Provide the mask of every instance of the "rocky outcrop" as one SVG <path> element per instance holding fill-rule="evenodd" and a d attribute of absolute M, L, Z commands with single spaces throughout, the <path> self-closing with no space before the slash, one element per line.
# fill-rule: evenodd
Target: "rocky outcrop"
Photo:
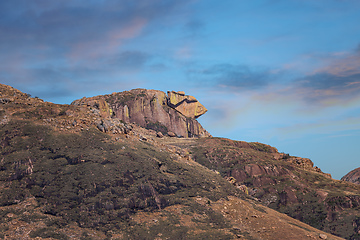
<path fill-rule="evenodd" d="M 351 171 L 347 174 L 341 178 L 341 180 L 350 182 L 358 184 L 360 184 L 360 167 L 358 168 L 357 168 Z"/>
<path fill-rule="evenodd" d="M 187 95 L 183 92 L 168 91 L 168 105 L 173 108 L 179 112 L 183 115 L 190 118 L 197 118 L 207 112 L 207 110 L 195 97 Z"/>
<path fill-rule="evenodd" d="M 196 119 L 207 111 L 205 107 L 197 101 L 194 97 L 185 95 L 183 92 L 168 92 L 168 97 L 164 92 L 156 90 L 134 89 L 134 90 L 116 93 L 77 100 L 72 103 L 74 105 L 85 105 L 100 113 L 103 117 L 116 118 L 126 123 L 135 123 L 142 127 L 160 132 L 165 135 L 169 132 L 173 132 L 176 136 L 183 137 L 204 137 L 211 136 L 200 124 Z"/>

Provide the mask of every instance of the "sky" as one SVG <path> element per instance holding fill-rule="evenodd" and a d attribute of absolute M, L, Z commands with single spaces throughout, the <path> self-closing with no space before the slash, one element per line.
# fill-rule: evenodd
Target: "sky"
<path fill-rule="evenodd" d="M 244 141 L 261 142 L 275 147 L 281 152 L 310 159 L 325 172 L 332 174 L 337 180 L 360 165 L 360 0 L 185 0 L 60 0 L 2 0 L 0 4 L 0 82 L 50 102 L 70 104 L 75 99 L 139 88 L 182 91 L 197 98 L 209 111 L 197 120 L 214 136 Z"/>

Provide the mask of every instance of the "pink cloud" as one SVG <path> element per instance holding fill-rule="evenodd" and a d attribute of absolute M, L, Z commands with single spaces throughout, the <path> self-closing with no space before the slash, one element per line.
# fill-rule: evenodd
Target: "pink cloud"
<path fill-rule="evenodd" d="M 114 29 L 111 29 L 108 33 L 103 35 L 98 38 L 92 40 L 90 39 L 86 41 L 82 42 L 77 42 L 71 46 L 71 50 L 68 56 L 71 62 L 88 61 L 99 59 L 101 57 L 115 53 L 125 40 L 134 38 L 138 36 L 141 32 L 147 23 L 147 20 L 142 18 L 135 18 L 125 26 Z"/>
<path fill-rule="evenodd" d="M 343 77 L 344 77 L 355 74 L 359 74 L 360 72 L 360 55 L 357 51 L 356 53 L 351 54 L 347 54 L 341 53 L 340 57 L 328 59 L 329 64 L 327 66 L 314 70 L 313 74 L 320 73 L 327 73 L 338 76 Z"/>

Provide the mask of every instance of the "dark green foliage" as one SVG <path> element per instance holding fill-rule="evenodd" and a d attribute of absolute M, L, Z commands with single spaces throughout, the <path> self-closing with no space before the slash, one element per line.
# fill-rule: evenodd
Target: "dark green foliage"
<path fill-rule="evenodd" d="M 42 229 L 38 229 L 33 231 L 28 235 L 32 238 L 40 237 L 43 238 L 52 238 L 62 240 L 66 240 L 70 238 L 68 237 L 64 234 L 56 232 L 53 228 L 40 228 Z"/>
<path fill-rule="evenodd" d="M 191 239 L 232 239 L 232 236 L 225 233 L 219 230 L 223 228 L 230 228 L 230 225 L 226 221 L 222 215 L 216 213 L 210 209 L 205 208 L 199 204 L 194 203 L 190 203 L 190 206 L 185 210 L 189 217 L 190 218 L 193 213 L 201 214 L 206 216 L 203 220 L 195 221 L 201 224 L 200 229 L 204 231 L 200 233 L 195 233 L 191 231 L 189 227 L 181 226 L 178 216 L 168 212 L 163 212 L 163 215 L 166 215 L 166 220 L 161 220 L 150 226 L 151 227 L 140 224 L 133 224 L 130 231 L 128 227 L 126 230 L 127 234 L 127 239 L 155 239 L 161 234 L 162 239 L 182 239 L 186 240 Z"/>
<path fill-rule="evenodd" d="M 8 183 L 9 185 L 9 187 L 0 189 L 0 206 L 6 206 L 10 205 L 15 204 L 25 199 L 25 198 L 27 194 L 24 190 L 20 182 L 16 180 Z"/>
<path fill-rule="evenodd" d="M 224 218 L 221 214 L 214 211 L 210 208 L 197 203 L 189 203 L 188 211 L 206 216 L 205 218 L 197 219 L 192 219 L 192 221 L 197 222 L 206 223 L 208 226 L 211 222 L 211 225 L 215 228 L 219 228 L 217 229 L 224 228 L 229 228 L 230 226 L 229 222 Z"/>
<path fill-rule="evenodd" d="M 274 149 L 271 147 L 267 145 L 260 143 L 256 142 L 252 142 L 250 143 L 249 143 L 251 147 L 252 148 L 258 151 L 265 152 L 269 153 L 274 152 Z"/>
<path fill-rule="evenodd" d="M 167 134 L 168 130 L 167 127 L 159 122 L 154 122 L 156 123 L 150 122 L 148 123 L 147 123 L 146 127 L 147 129 L 151 129 L 155 131 L 163 133 L 164 135 Z"/>
<path fill-rule="evenodd" d="M 93 240 L 93 239 L 87 232 L 83 232 L 81 238 L 80 236 L 80 240 Z"/>
<path fill-rule="evenodd" d="M 130 101 L 134 100 L 136 97 L 136 95 L 130 92 L 123 92 L 123 94 L 107 95 L 106 101 L 111 105 L 114 104 L 118 104 L 123 106 L 126 105 L 127 102 Z"/>
<path fill-rule="evenodd" d="M 30 224 L 36 222 L 40 220 L 46 219 L 46 216 L 41 215 L 34 213 L 36 214 L 28 214 L 24 215 L 24 213 L 20 219 L 25 222 Z"/>

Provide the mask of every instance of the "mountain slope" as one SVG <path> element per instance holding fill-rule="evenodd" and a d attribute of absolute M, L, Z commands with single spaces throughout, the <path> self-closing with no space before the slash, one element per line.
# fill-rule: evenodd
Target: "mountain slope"
<path fill-rule="evenodd" d="M 208 141 L 218 141 L 218 138 L 156 138 L 156 131 L 143 128 L 135 124 L 122 122 L 118 119 L 102 115 L 91 106 L 83 105 L 60 105 L 44 102 L 5 85 L 0 85 L 0 238 L 7 239 L 175 239 L 312 239 L 320 238 L 340 239 L 263 206 L 241 188 L 223 178 L 225 171 L 216 172 L 213 167 L 208 168 L 206 161 L 199 161 L 202 148 L 211 147 Z M 258 152 L 267 146 L 260 144 L 253 144 Z"/>
<path fill-rule="evenodd" d="M 360 184 L 360 168 L 357 168 L 351 171 L 341 178 L 341 180 L 351 182 L 353 183 Z"/>
<path fill-rule="evenodd" d="M 264 205 L 284 213 L 317 228 L 348 239 L 360 239 L 360 186 L 342 181 L 332 179 L 329 174 L 322 173 L 320 169 L 313 166 L 311 160 L 280 153 L 273 147 L 258 143 L 250 143 L 218 138 L 196 139 L 196 143 L 191 144 L 175 142 L 172 144 L 191 150 L 193 159 L 203 165 L 218 172 L 237 187 L 258 200 Z"/>

